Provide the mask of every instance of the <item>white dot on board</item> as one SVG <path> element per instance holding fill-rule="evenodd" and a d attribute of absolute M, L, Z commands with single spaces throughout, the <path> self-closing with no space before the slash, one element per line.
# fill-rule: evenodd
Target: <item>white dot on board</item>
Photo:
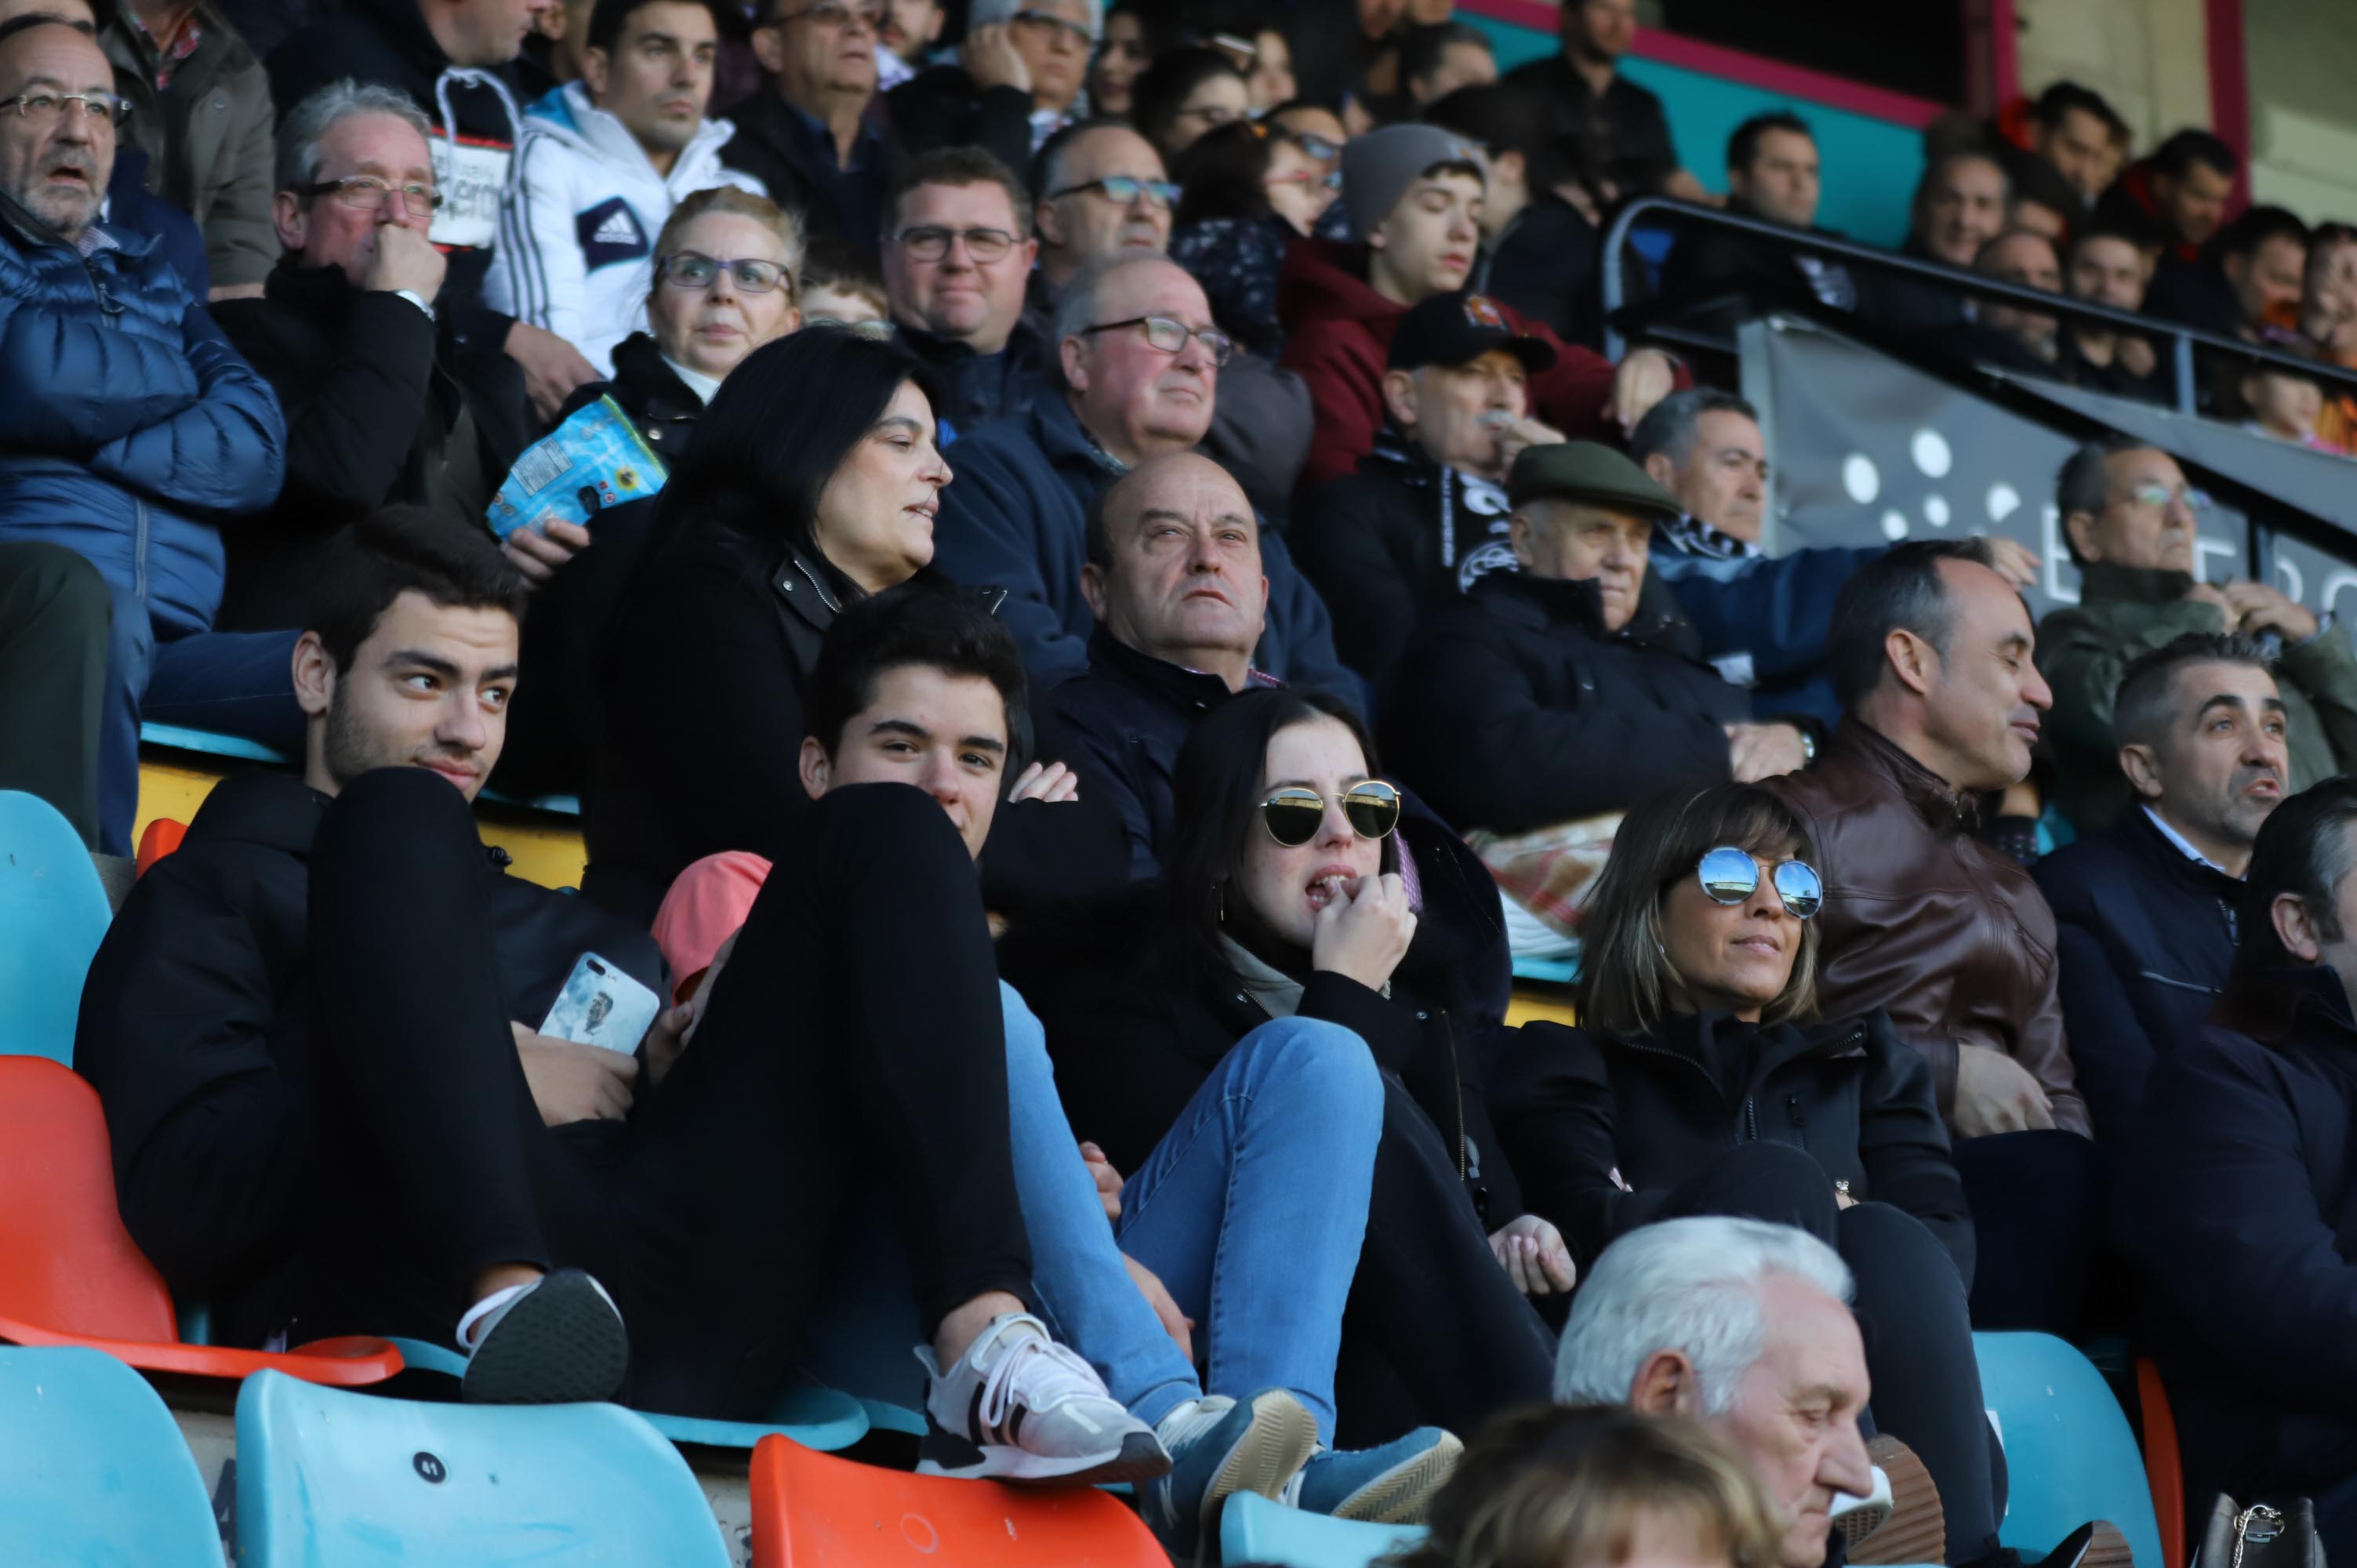
<path fill-rule="evenodd" d="M 2001 522 L 2021 506 L 2021 496 L 2008 484 L 1999 481 L 1991 485 L 1986 497 L 1987 516 L 1991 522 Z"/>
<path fill-rule="evenodd" d="M 1927 497 L 1923 504 L 1923 514 L 1927 521 L 1936 528 L 1946 528 L 1951 521 L 1951 510 L 1943 497 L 1935 494 Z"/>
<path fill-rule="evenodd" d="M 1854 502 L 1860 505 L 1869 504 L 1878 497 L 1879 490 L 1879 476 L 1875 465 L 1870 458 L 1862 454 L 1852 454 L 1844 462 L 1842 475 L 1845 489 Z"/>
<path fill-rule="evenodd" d="M 1895 541 L 1905 539 L 1910 531 L 1907 517 L 1900 511 L 1893 508 L 1884 512 L 1881 519 L 1881 528 L 1887 538 Z"/>
<path fill-rule="evenodd" d="M 1910 451 L 1915 465 L 1920 471 L 1931 478 L 1944 478 L 1952 467 L 1952 452 L 1943 436 L 1935 431 L 1926 428 L 1918 430 L 1912 438 Z"/>

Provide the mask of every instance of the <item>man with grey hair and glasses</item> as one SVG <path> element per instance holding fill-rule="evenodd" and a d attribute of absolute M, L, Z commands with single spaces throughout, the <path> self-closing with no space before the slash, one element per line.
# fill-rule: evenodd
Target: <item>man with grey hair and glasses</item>
<path fill-rule="evenodd" d="M 967 12 L 966 35 L 954 61 L 927 69 L 887 94 L 886 102 L 895 132 L 913 153 L 951 146 L 979 146 L 1017 169 L 1027 167 L 1031 155 L 1071 119 L 1101 27 L 1101 0 L 975 0 Z"/>

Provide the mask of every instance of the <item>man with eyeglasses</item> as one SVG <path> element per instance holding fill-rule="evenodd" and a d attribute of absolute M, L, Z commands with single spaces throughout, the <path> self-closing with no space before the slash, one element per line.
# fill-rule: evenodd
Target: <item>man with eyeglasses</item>
<path fill-rule="evenodd" d="M 1215 328 L 1202 289 L 1180 267 L 1159 256 L 1122 253 L 1086 268 L 1068 287 L 1057 314 L 1055 336 L 1065 388 L 1042 394 L 1029 411 L 964 435 L 953 449 L 958 482 L 944 491 L 935 533 L 935 565 L 957 581 L 1007 589 L 999 617 L 1013 630 L 1035 679 L 1049 687 L 1086 668 L 1095 618 L 1082 585 L 1092 511 L 1117 479 L 1146 459 L 1200 447 L 1211 424 L 1222 373 L 1233 345 Z M 1269 601 L 1256 665 L 1288 682 L 1361 701 L 1363 689 L 1335 656 L 1330 618 L 1278 538 L 1264 534 L 1260 547 Z"/>
<path fill-rule="evenodd" d="M 653 240 L 678 202 L 696 191 L 728 184 L 760 191 L 753 177 L 722 166 L 721 147 L 734 135 L 728 122 L 706 119 L 723 19 L 719 0 L 599 0 L 591 18 L 583 81 L 560 87 L 531 107 L 517 156 L 517 178 L 500 205 L 500 238 L 486 289 L 490 303 L 570 341 L 608 379 L 615 346 L 644 324 L 644 300 L 653 279 Z"/>
<path fill-rule="evenodd" d="M 2067 545 L 2082 574 L 2078 604 L 2050 611 L 2040 628 L 2040 667 L 2054 690 L 2051 748 L 2057 766 L 2055 801 L 2082 836 L 2109 826 L 2130 804 L 2113 721 L 2115 693 L 2129 662 L 2186 633 L 2237 632 L 2264 639 L 2277 660 L 2275 672 L 2290 727 L 2290 789 L 2297 791 L 2357 765 L 2357 663 L 2345 631 L 2263 582 L 2201 582 L 2200 524 L 2207 503 L 2169 455 L 2129 437 L 2083 446 L 2058 475 L 2056 505 Z"/>
<path fill-rule="evenodd" d="M 912 153 L 953 146 L 980 146 L 1014 169 L 1026 168 L 1035 152 L 1071 118 L 1101 26 L 1101 0 L 975 0 L 968 14 L 968 32 L 957 62 L 933 67 L 888 93 L 887 104 L 894 132 Z"/>
<path fill-rule="evenodd" d="M 886 12 L 880 0 L 764 0 L 751 38 L 753 49 L 767 80 L 763 87 L 725 112 L 736 134 L 722 151 L 724 162 L 758 178 L 780 205 L 801 215 L 806 235 L 834 237 L 869 253 L 877 245 L 897 153 L 887 135 L 877 106 L 878 23 Z"/>
<path fill-rule="evenodd" d="M 1049 351 L 1037 326 L 1027 318 L 1024 299 L 1038 242 L 1030 235 L 1031 199 L 1016 175 L 988 153 L 972 147 L 949 147 L 923 155 L 903 170 L 887 204 L 882 271 L 901 340 L 942 377 L 949 395 L 947 407 L 935 411 L 958 435 L 1028 409 L 1045 388 L 1040 374 Z"/>
<path fill-rule="evenodd" d="M 221 522 L 266 507 L 282 484 L 285 428 L 276 400 L 216 328 L 171 266 L 145 243 L 120 239 L 98 221 L 113 162 L 123 107 L 108 59 L 89 36 L 56 17 L 31 16 L 0 26 L 0 339 L 9 344 L 9 416 L 0 424 L 0 542 L 45 542 L 75 550 L 99 569 L 113 602 L 105 701 L 99 730 L 100 849 L 127 856 L 138 789 L 137 738 L 142 712 L 290 746 L 300 736 L 290 674 L 292 638 L 236 638 L 211 631 L 222 588 Z"/>

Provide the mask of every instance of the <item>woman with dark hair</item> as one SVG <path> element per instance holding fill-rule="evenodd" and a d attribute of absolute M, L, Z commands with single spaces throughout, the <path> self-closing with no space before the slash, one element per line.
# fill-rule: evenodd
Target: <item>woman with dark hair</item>
<path fill-rule="evenodd" d="M 1881 1014 L 1826 1023 L 1815 1018 L 1816 914 L 1825 897 L 1803 822 L 1777 795 L 1756 785 L 1720 780 L 1665 789 L 1628 815 L 1587 907 L 1577 1026 L 1525 1025 L 1493 1075 L 1490 1109 L 1534 1209 L 1556 1222 L 1583 1265 L 1620 1235 L 1653 1221 L 1695 1215 L 1739 1216 L 1800 1227 L 1836 1248 L 1855 1274 L 1878 1427 L 1912 1447 L 1937 1483 L 1948 1527 L 1947 1563 L 1964 1563 L 1996 1551 L 1998 1508 L 1965 1296 L 1975 1263 L 1973 1226 L 1926 1065 Z"/>
<path fill-rule="evenodd" d="M 1207 132 L 1181 155 L 1173 171 L 1183 191 L 1175 214 L 1168 253 L 1201 284 L 1218 323 L 1250 351 L 1274 356 L 1282 349 L 1283 334 L 1276 309 L 1277 285 L 1286 247 L 1297 238 L 1308 235 L 1335 197 L 1339 180 L 1293 138 L 1264 120 L 1232 123 Z"/>
<path fill-rule="evenodd" d="M 1105 7 L 1096 54 L 1090 67 L 1085 84 L 1090 114 L 1099 117 L 1127 117 L 1133 113 L 1134 85 L 1159 51 L 1161 42 L 1145 6 L 1136 0 L 1118 0 Z"/>
<path fill-rule="evenodd" d="M 1072 1119 L 1119 1164 L 1134 1163 L 1165 1135 L 1211 1069 L 1247 1033 L 1275 1016 L 1340 1023 L 1362 1038 L 1384 1074 L 1385 1106 L 1364 1240 L 1344 1328 L 1339 1402 L 1344 1443 L 1363 1444 L 1423 1423 L 1466 1431 L 1501 1407 L 1544 1396 L 1552 1372 L 1552 1337 L 1523 1294 L 1557 1298 L 1574 1278 L 1555 1228 L 1523 1210 L 1484 1113 L 1475 1067 L 1501 1021 L 1509 983 L 1498 893 L 1463 843 L 1385 782 L 1362 724 L 1346 706 L 1322 696 L 1261 688 L 1230 699 L 1201 720 L 1181 752 L 1174 781 L 1175 835 L 1166 856 L 1168 907 L 1146 933 L 1101 931 L 1098 940 L 1132 959 L 1094 964 L 1068 948 L 1038 990 L 1060 1088 Z"/>
<path fill-rule="evenodd" d="M 1135 129 L 1154 145 L 1168 166 L 1175 168 L 1179 156 L 1200 137 L 1217 127 L 1249 118 L 1249 91 L 1244 78 L 1224 53 L 1208 47 L 1186 47 L 1165 51 L 1135 80 L 1129 116 Z"/>

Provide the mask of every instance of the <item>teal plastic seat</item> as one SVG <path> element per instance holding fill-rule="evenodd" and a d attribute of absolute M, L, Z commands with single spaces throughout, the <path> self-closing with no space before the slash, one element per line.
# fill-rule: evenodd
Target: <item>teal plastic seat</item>
<path fill-rule="evenodd" d="M 223 1552 L 204 1482 L 171 1413 L 145 1380 L 123 1363 L 95 1349 L 0 1347 L 0 1539 L 11 1563 L 75 1564 L 80 1568 L 220 1568 Z"/>
<path fill-rule="evenodd" d="M 2140 1452 L 2124 1412 L 2100 1373 L 2082 1353 L 2057 1337 L 2034 1333 L 1975 1333 L 1974 1338 L 1986 1407 L 1995 1414 L 2010 1479 L 2007 1511 L 2000 1525 L 1999 1542 L 2027 1554 L 2047 1552 L 2090 1520 L 2107 1520 L 2121 1530 L 2137 1563 L 2163 1563 L 2158 1523 Z"/>
<path fill-rule="evenodd" d="M 0 790 L 0 1055 L 42 1056 L 70 1067 L 80 997 L 89 967 L 111 921 L 110 904 L 84 843 L 65 818 L 47 801 L 27 793 Z"/>
<path fill-rule="evenodd" d="M 1282 1568 L 1366 1568 L 1387 1554 L 1421 1542 L 1426 1532 L 1422 1526 L 1387 1526 L 1338 1520 L 1289 1508 L 1248 1492 L 1230 1498 L 1222 1512 L 1221 1544 L 1223 1562 L 1275 1564 Z"/>
<path fill-rule="evenodd" d="M 700 1485 L 674 1447 L 642 1419 L 615 1405 L 495 1407 L 414 1402 L 328 1390 L 264 1370 L 242 1387 L 236 1413 L 239 1562 L 245 1568 L 374 1568 L 378 1565 L 431 1563 L 439 1568 L 482 1568 L 529 1562 L 560 1562 L 571 1568 L 729 1568 L 732 1559 Z"/>

